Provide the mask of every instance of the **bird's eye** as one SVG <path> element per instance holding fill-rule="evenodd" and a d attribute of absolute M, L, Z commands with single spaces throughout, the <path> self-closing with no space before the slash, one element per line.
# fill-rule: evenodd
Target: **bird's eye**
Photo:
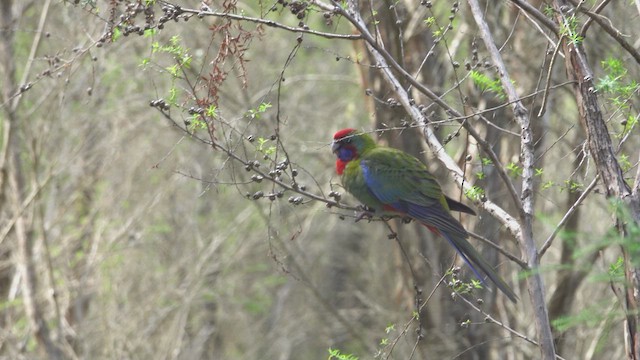
<path fill-rule="evenodd" d="M 351 137 L 347 138 L 343 140 L 345 143 L 351 143 L 352 139 Z"/>

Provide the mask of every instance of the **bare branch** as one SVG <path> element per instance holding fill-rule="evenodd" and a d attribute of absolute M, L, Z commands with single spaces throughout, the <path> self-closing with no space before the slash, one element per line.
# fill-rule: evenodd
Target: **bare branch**
<path fill-rule="evenodd" d="M 542 102 L 538 113 L 538 117 L 540 117 L 544 114 L 545 110 L 551 82 L 551 77 L 554 64 L 557 56 L 561 47 L 560 45 L 562 38 L 566 35 L 562 35 L 559 40 L 557 45 L 556 45 L 548 67 L 547 76 L 545 82 L 545 87 Z"/>
<path fill-rule="evenodd" d="M 625 50 L 633 57 L 638 64 L 640 64 L 640 53 L 635 49 L 633 45 L 628 43 L 625 39 L 623 34 L 612 25 L 610 20 L 597 13 L 609 2 L 606 0 L 599 5 L 594 12 L 584 9 L 578 9 L 590 18 L 587 20 L 580 31 L 580 36 L 585 36 L 587 30 L 592 21 L 596 23 L 620 45 Z M 571 0 L 572 3 L 577 6 L 576 0 Z"/>
<path fill-rule="evenodd" d="M 18 84 L 25 84 L 27 80 L 31 74 L 31 67 L 35 58 L 37 50 L 41 42 L 42 35 L 43 31 L 47 18 L 51 0 L 46 0 L 42 6 L 42 10 L 38 25 L 38 28 L 35 32 L 35 36 L 32 42 L 31 48 L 25 69 L 23 71 L 21 80 Z M 14 111 L 18 108 L 20 96 L 18 96 L 13 98 L 11 105 L 11 111 Z"/>
<path fill-rule="evenodd" d="M 177 121 L 171 117 L 169 113 L 160 108 L 157 108 L 159 112 L 177 128 L 184 133 L 189 134 L 195 139 L 210 146 L 215 150 L 220 150 L 235 161 L 247 167 L 252 171 L 261 176 L 264 180 L 269 181 L 285 189 L 317 201 L 325 203 L 329 208 L 334 207 L 347 210 L 359 211 L 357 207 L 345 205 L 340 202 L 328 199 L 324 197 L 302 189 L 295 184 L 287 183 L 277 178 L 270 175 L 255 165 L 254 161 L 246 160 L 241 157 L 232 150 L 219 143 L 215 143 L 190 134 L 188 130 L 179 125 Z"/>
<path fill-rule="evenodd" d="M 558 26 L 550 19 L 537 9 L 530 4 L 530 3 L 525 0 L 509 0 L 513 3 L 519 8 L 526 13 L 529 14 L 550 30 L 557 36 L 559 32 Z"/>
<path fill-rule="evenodd" d="M 182 8 L 181 11 L 184 13 L 200 16 L 207 16 L 223 18 L 240 21 L 244 21 L 268 26 L 296 33 L 305 33 L 330 39 L 354 40 L 358 40 L 362 39 L 361 35 L 340 34 L 324 32 L 298 27 L 293 27 L 276 22 L 276 21 L 252 17 L 230 13 L 217 12 L 213 11 L 206 11 Z"/>
<path fill-rule="evenodd" d="M 583 192 L 573 205 L 567 211 L 563 217 L 557 225 L 552 234 L 549 236 L 540 249 L 540 257 L 542 257 L 551 245 L 553 241 L 559 232 L 566 223 L 571 216 L 578 208 L 595 187 L 597 183 L 598 177 L 597 175 Z"/>
<path fill-rule="evenodd" d="M 588 11 L 594 13 L 592 14 L 599 14 L 610 2 L 610 0 L 602 0 L 602 2 L 594 7 L 592 11 Z M 585 21 L 580 31 L 580 35 L 584 37 L 586 34 L 586 32 L 592 23 L 594 19 L 590 17 L 590 18 Z M 573 3 L 576 8 L 576 10 L 583 11 L 587 11 L 582 9 L 582 6 L 578 6 L 578 4 L 574 1 Z"/>
<path fill-rule="evenodd" d="M 468 231 L 469 235 L 474 238 L 488 245 L 496 250 L 511 260 L 519 265 L 522 269 L 527 270 L 529 269 L 527 263 L 523 261 L 519 258 L 508 251 L 498 244 L 481 235 Z"/>
<path fill-rule="evenodd" d="M 529 118 L 528 112 L 521 102 L 497 47 L 494 41 L 477 0 L 468 0 L 472 13 L 477 24 L 482 38 L 494 64 L 497 68 L 503 88 L 512 105 L 514 115 L 521 128 L 521 156 L 523 165 L 522 182 L 521 208 L 517 208 L 520 214 L 521 235 L 518 239 L 520 243 L 528 265 L 534 272 L 527 280 L 531 301 L 534 306 L 535 322 L 542 358 L 549 360 L 554 359 L 556 355 L 554 341 L 545 298 L 545 288 L 540 274 L 536 270 L 539 266 L 539 254 L 533 236 L 534 191 L 533 186 L 535 157 L 533 135 Z"/>
<path fill-rule="evenodd" d="M 524 340 L 530 343 L 539 347 L 540 344 L 527 336 L 526 335 L 516 331 L 502 322 L 496 319 L 492 316 L 480 308 L 475 304 L 467 299 L 463 296 L 459 297 L 468 305 L 478 312 L 485 316 L 485 321 L 495 324 L 506 330 L 515 336 Z M 563 360 L 565 359 L 558 354 L 554 355 L 554 359 Z"/>
<path fill-rule="evenodd" d="M 29 195 L 25 197 L 20 206 L 15 212 L 12 217 L 0 230 L 0 244 L 2 244 L 6 238 L 13 228 L 19 217 L 23 216 L 24 211 L 30 206 L 42 189 L 44 189 L 49 181 L 52 177 L 52 173 L 49 173 L 42 182 L 38 183 L 38 186 L 33 189 Z"/>

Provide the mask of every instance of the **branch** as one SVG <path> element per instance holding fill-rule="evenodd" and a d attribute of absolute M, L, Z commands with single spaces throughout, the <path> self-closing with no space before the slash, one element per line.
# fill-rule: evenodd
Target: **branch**
<path fill-rule="evenodd" d="M 521 154 L 523 166 L 521 200 L 522 207 L 518 208 L 520 215 L 520 224 L 522 229 L 519 240 L 528 265 L 533 271 L 532 275 L 527 278 L 529 289 L 530 298 L 534 308 L 536 330 L 542 358 L 549 360 L 555 359 L 556 355 L 555 346 L 547 309 L 545 295 L 545 287 L 540 273 L 536 270 L 539 266 L 539 254 L 533 236 L 534 191 L 533 186 L 535 157 L 533 136 L 528 112 L 521 102 L 509 75 L 500 53 L 496 46 L 487 23 L 485 22 L 483 13 L 477 0 L 468 0 L 471 11 L 478 26 L 480 34 L 493 62 L 498 70 L 503 89 L 511 103 L 515 118 L 522 130 L 521 135 Z"/>
<path fill-rule="evenodd" d="M 504 255 L 506 257 L 518 264 L 521 268 L 525 270 L 530 270 L 527 264 L 519 258 L 508 251 L 498 244 L 490 240 L 485 237 L 475 233 L 468 231 L 469 235 L 474 238 L 488 245 Z"/>
<path fill-rule="evenodd" d="M 596 186 L 598 178 L 597 174 L 596 176 L 576 201 L 569 209 L 565 214 L 561 220 L 556 226 L 553 232 L 547 239 L 542 246 L 539 252 L 541 254 L 539 255 L 541 258 L 548 249 L 560 230 L 566 223 L 571 216 Z"/>
<path fill-rule="evenodd" d="M 322 196 L 303 190 L 294 183 L 287 183 L 275 177 L 260 169 L 253 160 L 246 160 L 239 156 L 232 150 L 216 142 L 206 140 L 196 136 L 178 124 L 178 122 L 173 119 L 170 114 L 159 106 L 157 106 L 158 111 L 177 128 L 191 137 L 199 141 L 212 147 L 212 149 L 221 151 L 231 158 L 244 166 L 251 171 L 261 176 L 264 181 L 269 181 L 285 189 L 312 199 L 325 203 L 328 208 L 334 207 L 346 210 L 361 211 L 357 207 L 345 205 L 338 201 L 330 200 Z"/>
<path fill-rule="evenodd" d="M 594 20 L 593 18 L 588 18 L 584 23 L 579 33 L 583 38 L 586 34 L 586 32 Z M 602 0 L 602 2 L 596 6 L 593 10 L 594 11 L 587 11 L 594 13 L 594 14 L 598 14 L 609 4 L 610 0 Z M 587 12 L 586 10 L 583 10 L 581 5 L 573 1 L 573 5 L 576 6 L 576 10 Z"/>
<path fill-rule="evenodd" d="M 8 235 L 11 231 L 18 220 L 23 214 L 25 210 L 29 207 L 40 192 L 40 191 L 44 189 L 53 176 L 52 172 L 49 172 L 43 181 L 38 183 L 38 185 L 31 192 L 22 202 L 19 208 L 17 208 L 13 216 L 0 230 L 0 245 L 2 244 Z"/>
<path fill-rule="evenodd" d="M 195 15 L 199 17 L 208 16 L 229 19 L 239 21 L 244 21 L 281 29 L 297 33 L 306 33 L 330 39 L 355 40 L 359 40 L 362 39 L 362 35 L 340 34 L 324 32 L 308 29 L 301 27 L 293 27 L 276 22 L 276 21 L 228 13 L 181 8 L 181 12 L 183 13 Z"/>
<path fill-rule="evenodd" d="M 424 132 L 426 141 L 428 146 L 432 152 L 438 159 L 450 172 L 458 186 L 465 192 L 472 190 L 472 185 L 464 177 L 464 172 L 452 158 L 444 151 L 444 147 L 436 136 L 431 127 L 425 127 Z M 488 212 L 502 223 L 514 238 L 519 238 L 521 231 L 520 225 L 517 220 L 501 207 L 489 199 L 473 202 Z M 418 109 L 418 116 L 422 116 Z M 407 94 L 406 101 L 409 101 Z M 401 95 L 401 103 L 403 98 Z"/>
<path fill-rule="evenodd" d="M 551 78 L 554 64 L 557 56 L 560 52 L 559 51 L 561 47 L 561 42 L 566 35 L 562 35 L 559 40 L 557 45 L 555 45 L 555 49 L 549 63 L 545 84 L 545 88 L 544 90 L 540 108 L 537 116 L 541 118 L 546 109 L 547 97 L 548 99 L 550 84 L 551 86 Z"/>
<path fill-rule="evenodd" d="M 628 43 L 624 38 L 621 32 L 611 25 L 611 21 L 602 15 L 597 13 L 609 2 L 604 0 L 600 7 L 599 5 L 594 12 L 580 8 L 580 11 L 589 17 L 589 20 L 587 20 L 580 31 L 580 35 L 584 36 L 592 21 L 596 23 L 620 45 L 624 49 L 633 57 L 638 64 L 640 64 L 640 53 L 635 49 L 633 45 Z M 577 7 L 575 0 L 570 1 Z M 606 19 L 610 22 L 606 23 L 605 19 Z"/>
<path fill-rule="evenodd" d="M 489 314 L 480 308 L 475 304 L 467 299 L 463 296 L 459 296 L 463 301 L 475 310 L 485 316 L 485 322 L 492 323 L 497 325 L 511 333 L 515 336 L 520 338 L 530 343 L 539 347 L 541 345 L 524 334 L 520 333 L 501 322 L 501 321 L 497 320 Z M 553 359 L 564 360 L 564 358 L 559 355 L 555 354 Z"/>
<path fill-rule="evenodd" d="M 51 0 L 47 0 L 42 6 L 42 12 L 39 21 L 37 30 L 35 31 L 35 35 L 32 43 L 28 59 L 24 70 L 22 70 L 22 77 L 19 84 L 25 84 L 27 80 L 30 75 L 31 67 L 36 56 L 36 52 L 40 45 L 43 31 L 47 19 L 49 8 L 50 8 Z M 16 111 L 17 107 L 18 107 L 21 96 L 17 96 L 12 99 L 11 107 L 11 111 Z"/>
<path fill-rule="evenodd" d="M 555 23 L 541 12 L 525 0 L 510 0 L 511 2 L 524 12 L 530 15 L 544 25 L 550 30 L 558 37 L 559 30 Z"/>
<path fill-rule="evenodd" d="M 487 24 L 484 19 L 480 6 L 476 0 L 470 0 L 469 4 L 477 24 L 486 47 L 497 69 L 503 87 L 510 103 L 516 120 L 522 129 L 521 133 L 523 164 L 523 185 L 521 199 L 522 203 L 522 207 L 518 209 L 522 221 L 533 215 L 533 179 L 534 173 L 533 168 L 534 160 L 533 137 L 527 110 L 522 103 L 515 89 L 498 49 L 495 44 Z"/>

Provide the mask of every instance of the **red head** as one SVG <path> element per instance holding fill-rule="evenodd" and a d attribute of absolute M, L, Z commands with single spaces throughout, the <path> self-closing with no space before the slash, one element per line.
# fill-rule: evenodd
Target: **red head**
<path fill-rule="evenodd" d="M 334 134 L 334 139 L 332 145 L 332 152 L 337 155 L 336 170 L 339 175 L 342 175 L 345 167 L 350 161 L 358 158 L 364 152 L 376 146 L 374 140 L 369 135 L 358 132 L 358 130 L 351 128 L 347 128 L 339 131 Z"/>
<path fill-rule="evenodd" d="M 333 139 L 336 140 L 340 140 L 350 135 L 352 135 L 356 133 L 357 131 L 356 129 L 350 128 L 347 128 L 340 130 L 335 133 Z"/>

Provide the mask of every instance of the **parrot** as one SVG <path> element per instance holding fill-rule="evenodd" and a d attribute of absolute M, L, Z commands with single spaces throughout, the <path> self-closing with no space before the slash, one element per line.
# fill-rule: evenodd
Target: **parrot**
<path fill-rule="evenodd" d="M 482 271 L 512 302 L 517 303 L 517 295 L 495 271 L 492 267 L 468 241 L 469 234 L 457 219 L 453 217 L 450 211 L 462 212 L 475 215 L 471 208 L 446 196 L 437 181 L 424 164 L 415 157 L 400 150 L 389 147 L 377 145 L 371 136 L 350 127 L 336 132 L 331 145 L 332 151 L 336 156 L 336 173 L 340 175 L 343 188 L 368 208 L 370 214 L 378 216 L 400 216 L 412 219 L 425 226 L 432 232 L 445 238 L 453 247 L 480 280 L 486 285 L 485 279 L 478 270 Z"/>

